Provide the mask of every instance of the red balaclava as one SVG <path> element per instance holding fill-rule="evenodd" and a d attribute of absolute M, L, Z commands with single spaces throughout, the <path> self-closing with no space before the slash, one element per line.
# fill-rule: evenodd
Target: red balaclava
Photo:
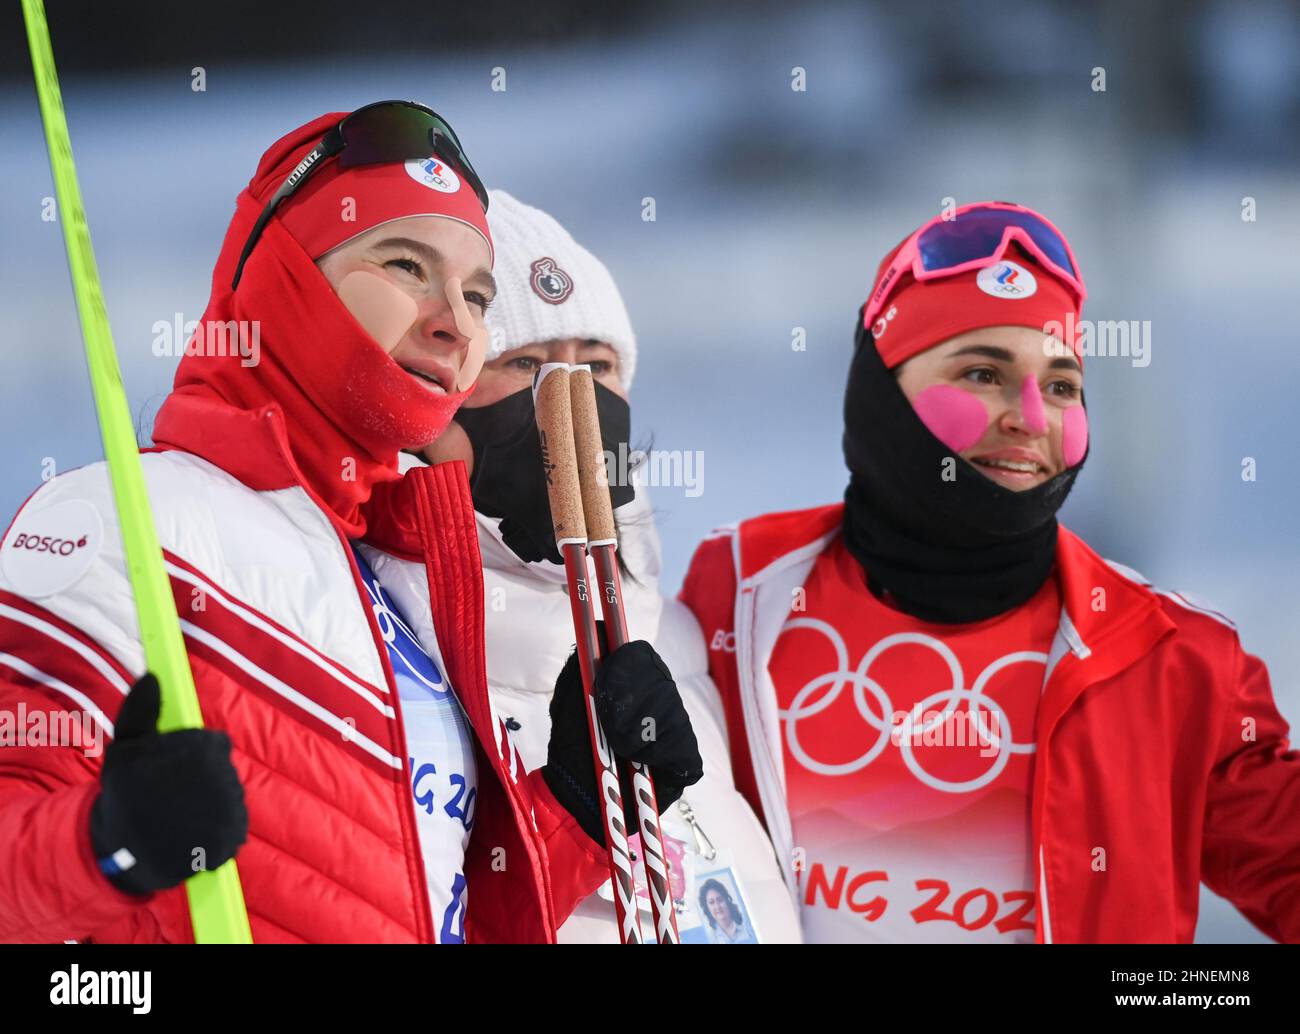
<path fill-rule="evenodd" d="M 492 248 L 485 212 L 468 183 L 436 160 L 341 168 L 337 160 L 328 160 L 267 224 L 245 264 L 237 291 L 230 287 L 240 253 L 265 204 L 299 162 L 346 113 L 330 113 L 287 134 L 266 151 L 248 187 L 240 193 L 214 269 L 211 296 L 199 328 L 177 370 L 174 389 L 158 413 L 153 434 L 156 445 L 205 455 L 206 430 L 201 416 L 215 406 L 249 411 L 278 410 L 303 485 L 318 498 L 346 536 L 359 537 L 366 528 L 361 509 L 376 484 L 398 479 L 398 452 L 434 441 L 472 389 L 443 396 L 432 394 L 398 365 L 352 316 L 313 261 L 327 251 L 384 222 L 417 215 L 440 215 L 471 225 Z M 204 332 L 209 323 L 235 321 L 242 338 L 258 325 L 258 363 L 250 366 L 241 354 L 204 354 Z"/>

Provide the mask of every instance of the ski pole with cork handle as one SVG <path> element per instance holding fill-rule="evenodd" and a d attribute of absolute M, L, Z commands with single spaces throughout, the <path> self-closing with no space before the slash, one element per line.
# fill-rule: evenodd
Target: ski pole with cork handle
<path fill-rule="evenodd" d="M 157 677 L 161 691 L 160 732 L 202 727 L 202 717 L 174 600 L 151 513 L 138 447 L 116 356 L 78 183 L 42 0 L 23 0 L 22 5 L 65 243 L 93 393 L 118 518 L 146 667 Z M 233 858 L 214 871 L 201 871 L 185 881 L 195 943 L 251 943 L 252 939 L 236 865 Z"/>
<path fill-rule="evenodd" d="M 593 688 L 600 651 L 586 560 L 587 536 L 575 449 L 569 385 L 569 365 L 549 362 L 541 367 L 534 380 L 533 395 L 556 546 L 563 557 L 576 640 L 584 706 L 591 743 L 612 888 L 621 944 L 643 943 L 617 766 L 596 712 Z"/>
<path fill-rule="evenodd" d="M 587 549 L 595 565 L 604 626 L 603 652 L 608 655 L 630 640 L 617 561 L 617 540 L 591 366 L 585 364 L 572 366 L 569 375 L 574 436 L 587 537 Z M 666 944 L 679 943 L 668 870 L 653 780 L 647 765 L 628 761 L 657 943 Z"/>

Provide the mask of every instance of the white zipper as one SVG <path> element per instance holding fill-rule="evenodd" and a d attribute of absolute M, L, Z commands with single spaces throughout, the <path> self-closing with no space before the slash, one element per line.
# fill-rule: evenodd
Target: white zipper
<path fill-rule="evenodd" d="M 798 882 L 793 867 L 793 836 L 788 808 L 765 732 L 753 665 L 754 645 L 752 636 L 757 588 L 739 589 L 736 623 L 737 670 L 739 675 L 742 705 L 752 764 L 767 823 L 767 829 L 788 890 L 797 904 Z"/>
<path fill-rule="evenodd" d="M 1054 943 L 1052 938 L 1050 914 L 1047 895 L 1044 849 L 1040 842 L 1039 865 L 1040 869 L 1039 886 L 1039 905 L 1042 917 L 1043 937 L 1043 943 L 1048 944 Z"/>

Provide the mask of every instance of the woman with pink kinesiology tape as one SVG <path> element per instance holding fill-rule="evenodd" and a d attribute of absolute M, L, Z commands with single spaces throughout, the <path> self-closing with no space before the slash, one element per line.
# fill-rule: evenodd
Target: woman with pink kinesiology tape
<path fill-rule="evenodd" d="M 885 256 L 859 316 L 846 396 L 843 447 L 851 478 L 842 504 L 754 518 L 718 531 L 698 548 L 682 592 L 710 642 L 710 671 L 724 699 L 736 781 L 770 832 L 808 942 L 1192 941 L 1202 880 L 1275 940 L 1300 941 L 1300 754 L 1291 749 L 1261 660 L 1244 652 L 1232 621 L 1190 596 L 1159 589 L 1130 568 L 1101 558 L 1055 518 L 1089 452 L 1078 317 L 1087 292 L 1068 241 L 1047 218 L 1017 204 L 984 201 L 928 221 Z"/>

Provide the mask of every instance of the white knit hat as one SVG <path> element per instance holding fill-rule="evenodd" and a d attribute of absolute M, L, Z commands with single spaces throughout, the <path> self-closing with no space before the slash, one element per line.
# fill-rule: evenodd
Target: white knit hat
<path fill-rule="evenodd" d="M 495 247 L 494 275 L 499 290 L 485 317 L 490 336 L 487 359 L 495 359 L 503 353 L 525 345 L 572 338 L 594 339 L 609 344 L 619 357 L 620 380 L 625 388 L 630 388 L 635 368 L 636 342 L 624 303 L 609 271 L 546 212 L 522 203 L 501 189 L 489 191 L 488 221 Z"/>

